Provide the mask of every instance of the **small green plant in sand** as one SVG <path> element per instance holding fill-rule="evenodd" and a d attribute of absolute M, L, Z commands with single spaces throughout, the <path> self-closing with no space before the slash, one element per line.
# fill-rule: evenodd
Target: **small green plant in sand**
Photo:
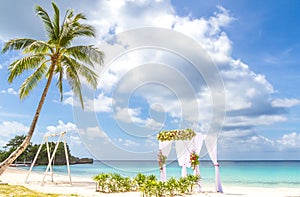
<path fill-rule="evenodd" d="M 172 177 L 166 182 L 158 181 L 155 175 L 146 175 L 139 173 L 134 178 L 124 177 L 119 174 L 113 173 L 101 173 L 93 178 L 97 183 L 97 191 L 105 193 L 125 192 L 132 191 L 141 191 L 141 196 L 146 197 L 150 197 L 154 196 L 157 197 L 168 196 L 172 197 L 172 196 L 189 194 L 193 193 L 193 187 L 196 185 L 200 178 L 200 176 L 189 175 L 184 178 L 176 179 Z"/>

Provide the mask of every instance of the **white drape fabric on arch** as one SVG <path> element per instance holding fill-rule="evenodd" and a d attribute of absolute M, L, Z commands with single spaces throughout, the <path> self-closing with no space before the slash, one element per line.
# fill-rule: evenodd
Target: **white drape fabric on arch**
<path fill-rule="evenodd" d="M 182 177 L 186 177 L 187 176 L 187 172 L 186 168 L 189 167 L 191 167 L 190 160 L 190 153 L 192 152 L 193 146 L 192 140 L 177 140 L 179 141 L 175 141 L 176 154 L 177 154 L 178 165 L 182 167 Z"/>
<path fill-rule="evenodd" d="M 165 141 L 163 142 L 159 142 L 159 148 L 162 152 L 163 155 L 168 156 L 171 150 L 172 145 L 173 141 Z"/>
<path fill-rule="evenodd" d="M 166 174 L 166 163 L 165 165 L 164 163 L 163 168 L 160 172 L 160 179 L 162 182 L 166 182 L 167 179 Z"/>
<path fill-rule="evenodd" d="M 206 141 L 206 144 L 207 150 L 212 161 L 214 165 L 215 169 L 215 188 L 217 192 L 219 192 L 223 193 L 223 191 L 220 178 L 219 171 L 219 165 L 217 159 L 217 143 L 213 144 L 212 144 L 208 141 Z"/>
<path fill-rule="evenodd" d="M 197 133 L 195 137 L 191 140 L 193 140 L 193 149 L 195 152 L 195 153 L 199 155 L 202 148 L 203 143 L 205 136 L 203 134 L 199 133 Z M 200 170 L 199 165 L 197 165 L 194 170 L 193 174 L 196 175 L 200 175 Z M 199 179 L 197 183 L 198 188 L 198 192 L 201 192 L 201 179 Z"/>
<path fill-rule="evenodd" d="M 168 157 L 169 153 L 170 153 L 173 141 L 166 141 L 162 142 L 159 142 L 159 148 L 162 152 L 163 155 L 167 157 Z M 160 172 L 160 178 L 162 182 L 165 182 L 166 180 L 166 175 L 167 177 L 166 170 L 166 165 L 163 165 L 163 169 Z"/>
<path fill-rule="evenodd" d="M 175 145 L 178 162 L 179 166 L 183 167 L 182 168 L 182 177 L 186 177 L 187 176 L 187 172 L 186 168 L 191 167 L 190 160 L 190 154 L 193 150 L 194 151 L 198 154 L 200 153 L 204 140 L 209 155 L 215 167 L 215 187 L 217 192 L 219 192 L 223 193 L 223 191 L 220 178 L 219 169 L 219 165 L 217 159 L 217 141 L 215 140 L 206 139 L 210 137 L 209 136 L 203 135 L 200 133 L 196 133 L 196 136 L 191 140 L 181 140 L 175 141 Z M 173 141 L 165 141 L 163 142 L 159 141 L 159 148 L 162 152 L 163 155 L 168 156 L 171 150 Z M 166 181 L 166 165 L 164 165 L 162 170 L 161 173 L 161 181 Z M 200 170 L 198 165 L 194 172 L 195 175 L 200 174 Z"/>
<path fill-rule="evenodd" d="M 195 153 L 199 155 L 200 152 L 203 144 L 204 138 L 205 136 L 200 133 L 197 133 L 195 137 L 192 139 L 193 143 L 193 149 L 195 152 Z M 194 170 L 194 175 L 200 175 L 200 173 L 199 164 Z"/>

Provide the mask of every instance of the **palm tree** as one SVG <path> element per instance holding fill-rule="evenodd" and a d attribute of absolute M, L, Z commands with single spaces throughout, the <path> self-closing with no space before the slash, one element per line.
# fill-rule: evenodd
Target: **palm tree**
<path fill-rule="evenodd" d="M 52 80 L 53 76 L 57 76 L 57 80 L 56 85 L 59 89 L 61 101 L 63 98 L 63 79 L 65 75 L 74 95 L 79 97 L 82 108 L 84 107 L 81 89 L 81 85 L 80 76 L 84 77 L 89 84 L 95 89 L 97 85 L 98 76 L 92 69 L 95 63 L 102 64 L 104 55 L 101 51 L 92 45 L 86 46 L 71 46 L 72 41 L 76 38 L 85 36 L 90 37 L 95 37 L 95 29 L 90 25 L 81 23 L 82 20 L 86 20 L 86 17 L 81 13 L 75 15 L 73 10 L 67 10 L 63 19 L 60 18 L 60 12 L 56 4 L 52 2 L 54 13 L 52 20 L 46 11 L 41 6 L 36 6 L 36 12 L 43 22 L 47 35 L 47 41 L 24 38 L 13 39 L 6 42 L 2 50 L 2 54 L 10 50 L 22 50 L 24 57 L 13 62 L 8 67 L 9 73 L 8 82 L 10 83 L 25 71 L 33 70 L 33 73 L 24 81 L 20 87 L 19 94 L 21 100 L 25 98 L 37 85 L 45 76 L 46 84 L 37 107 L 35 114 L 25 139 L 19 147 L 4 161 L 0 165 L 0 175 L 4 172 L 9 165 L 25 150 L 29 143 L 33 134 L 43 105 Z"/>

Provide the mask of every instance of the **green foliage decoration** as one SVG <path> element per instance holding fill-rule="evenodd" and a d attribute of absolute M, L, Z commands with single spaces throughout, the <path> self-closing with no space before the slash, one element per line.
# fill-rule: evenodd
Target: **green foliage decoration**
<path fill-rule="evenodd" d="M 163 165 L 166 164 L 167 156 L 163 155 L 161 150 L 159 150 L 158 157 L 158 163 L 160 170 L 163 170 Z"/>
<path fill-rule="evenodd" d="M 157 140 L 164 142 L 163 141 L 181 140 L 191 140 L 196 134 L 192 129 L 188 128 L 189 129 L 181 130 L 175 130 L 161 131 L 157 136 Z"/>

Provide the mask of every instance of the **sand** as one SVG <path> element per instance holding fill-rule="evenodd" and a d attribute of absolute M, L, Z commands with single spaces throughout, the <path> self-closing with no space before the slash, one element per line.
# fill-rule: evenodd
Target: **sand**
<path fill-rule="evenodd" d="M 43 186 L 41 185 L 41 181 L 43 177 L 43 173 L 32 172 L 29 177 L 28 182 L 29 183 L 25 183 L 25 179 L 28 171 L 21 170 L 16 168 L 9 168 L 0 178 L 1 182 L 6 182 L 12 185 L 22 185 L 30 189 L 41 192 L 47 193 L 70 194 L 76 194 L 80 196 L 93 197 L 91 196 L 124 197 L 140 197 L 142 193 L 138 192 L 132 192 L 120 193 L 106 194 L 100 193 L 95 191 L 96 187 L 96 183 L 92 179 L 72 176 L 72 185 L 69 184 L 69 180 L 67 176 L 60 175 L 54 174 L 54 182 L 51 182 L 51 179 L 49 175 L 46 177 L 45 182 Z M 185 195 L 191 197 L 198 196 L 209 197 L 232 196 L 238 196 L 265 197 L 300 197 L 300 186 L 297 188 L 274 188 L 252 187 L 240 187 L 223 184 L 224 193 L 215 193 L 213 185 L 203 185 L 202 192 L 200 193 L 195 193 L 191 195 Z"/>

